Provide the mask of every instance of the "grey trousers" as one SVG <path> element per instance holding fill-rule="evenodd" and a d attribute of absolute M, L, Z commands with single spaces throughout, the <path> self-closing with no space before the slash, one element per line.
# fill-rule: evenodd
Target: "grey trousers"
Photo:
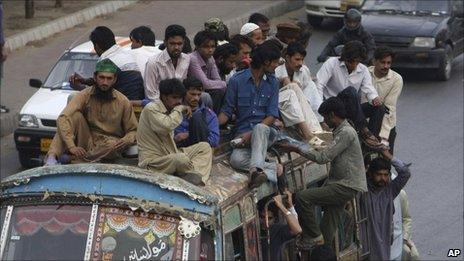
<path fill-rule="evenodd" d="M 311 238 L 316 238 L 322 234 L 326 244 L 331 244 L 338 226 L 341 221 L 345 204 L 357 195 L 357 191 L 353 189 L 337 184 L 328 184 L 321 187 L 313 188 L 309 188 L 295 193 L 295 208 L 298 214 L 298 218 L 304 233 Z M 316 205 L 323 207 L 324 213 L 320 225 L 316 223 L 315 208 Z"/>
<path fill-rule="evenodd" d="M 230 163 L 233 168 L 238 169 L 244 171 L 248 171 L 252 168 L 257 168 L 263 170 L 267 176 L 268 180 L 274 183 L 277 183 L 277 164 L 275 163 L 266 162 L 265 159 L 267 154 L 267 150 L 274 142 L 277 136 L 278 132 L 277 130 L 268 126 L 264 124 L 258 124 L 253 128 L 252 133 L 251 144 L 250 148 L 235 148 L 232 153 L 230 159 Z"/>

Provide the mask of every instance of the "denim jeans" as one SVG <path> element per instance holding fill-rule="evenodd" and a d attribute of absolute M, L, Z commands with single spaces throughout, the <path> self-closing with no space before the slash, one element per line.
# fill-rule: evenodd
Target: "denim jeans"
<path fill-rule="evenodd" d="M 277 130 L 264 124 L 257 124 L 252 131 L 251 144 L 250 148 L 235 148 L 232 153 L 230 159 L 230 163 L 233 168 L 238 169 L 244 171 L 248 171 L 252 168 L 257 168 L 263 170 L 267 176 L 269 181 L 276 183 L 277 179 L 276 171 L 277 167 L 276 163 L 265 162 L 265 160 L 267 153 L 267 149 L 274 143 L 277 136 L 278 132 Z"/>

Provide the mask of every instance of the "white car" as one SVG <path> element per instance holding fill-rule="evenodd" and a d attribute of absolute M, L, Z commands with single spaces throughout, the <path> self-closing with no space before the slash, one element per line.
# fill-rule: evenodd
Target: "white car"
<path fill-rule="evenodd" d="M 21 109 L 19 119 L 19 126 L 14 133 L 14 138 L 21 165 L 27 168 L 41 165 L 43 156 L 48 150 L 56 130 L 57 125 L 56 121 L 59 115 L 66 105 L 68 97 L 71 93 L 76 92 L 71 88 L 68 80 L 70 75 L 76 72 L 86 78 L 93 77 L 94 70 L 99 57 L 94 51 L 92 42 L 88 41 L 64 52 L 52 69 L 43 83 L 37 79 L 30 79 L 29 85 L 39 89 L 26 103 Z M 116 37 L 116 42 L 125 49 L 129 50 L 131 42 L 129 38 L 125 37 Z M 156 44 L 158 47 L 161 42 L 157 40 Z"/>
<path fill-rule="evenodd" d="M 322 22 L 325 17 L 343 18 L 344 14 L 348 9 L 353 8 L 359 8 L 365 0 L 308 0 L 304 2 L 308 21 L 311 25 L 315 26 L 319 26 Z"/>

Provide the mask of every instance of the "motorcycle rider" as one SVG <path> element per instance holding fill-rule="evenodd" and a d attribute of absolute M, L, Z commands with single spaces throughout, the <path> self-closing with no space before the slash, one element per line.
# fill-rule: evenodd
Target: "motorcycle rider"
<path fill-rule="evenodd" d="M 344 20 L 344 26 L 336 33 L 317 58 L 318 62 L 325 62 L 329 56 L 339 56 L 336 50 L 341 50 L 340 46 L 345 44 L 350 41 L 357 40 L 363 43 L 366 49 L 367 53 L 367 59 L 362 63 L 366 64 L 370 64 L 373 58 L 373 54 L 376 47 L 374 40 L 371 34 L 365 30 L 361 24 L 361 14 L 358 10 L 354 9 L 350 9 L 345 13 Z"/>

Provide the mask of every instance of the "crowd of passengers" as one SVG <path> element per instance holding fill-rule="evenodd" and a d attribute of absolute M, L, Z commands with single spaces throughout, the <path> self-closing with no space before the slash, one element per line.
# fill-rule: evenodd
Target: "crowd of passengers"
<path fill-rule="evenodd" d="M 362 29 L 360 12 L 351 8 L 345 15 L 345 25 L 331 40 L 318 59 L 323 65 L 315 76 L 304 63 L 312 30 L 310 24 L 287 22 L 276 25 L 276 34 L 272 36 L 269 18 L 259 13 L 253 14 L 237 34 L 230 37 L 227 27 L 219 18 L 212 18 L 205 22 L 204 29 L 194 36 L 192 49 L 184 27 L 174 24 L 166 27 L 162 46 L 156 46 L 155 33 L 147 26 L 137 27 L 130 32 L 131 50 L 125 50 L 116 43 L 114 33 L 108 27 L 98 26 L 90 33 L 90 39 L 99 58 L 93 78 L 86 79 L 77 74 L 71 75 L 69 80 L 72 87 L 80 92 L 72 95 L 57 121 L 57 130 L 46 159 L 46 165 L 117 160 L 136 144 L 138 151 L 138 167 L 156 172 L 177 176 L 195 185 L 202 186 L 207 184 L 212 167 L 213 149 L 223 142 L 230 142 L 233 149 L 229 162 L 232 168 L 248 173 L 250 190 L 268 181 L 277 185 L 281 193 L 273 198 L 275 203 L 266 214 L 262 207 L 259 215 L 270 217 L 269 227 L 271 238 L 270 245 L 263 241 L 264 260 L 281 256 L 281 247 L 285 241 L 296 238 L 296 246 L 303 251 L 312 250 L 312 260 L 330 260 L 335 258 L 332 248 L 335 233 L 341 221 L 347 204 L 360 192 L 362 205 L 370 221 L 367 226 L 370 245 L 369 260 L 417 259 L 417 250 L 411 240 L 411 222 L 406 195 L 402 189 L 410 177 L 408 165 L 392 155 L 396 132 L 396 104 L 402 89 L 402 77 L 390 68 L 395 54 L 389 47 L 376 46 L 371 35 Z M 272 145 L 282 152 L 295 152 L 319 164 L 331 163 L 328 178 L 323 186 L 290 193 L 286 186 L 283 165 L 266 160 L 267 151 Z M 315 206 L 323 207 L 323 215 L 319 225 L 316 220 Z M 143 107 L 138 121 L 134 112 L 134 105 Z M 363 157 L 361 145 L 376 153 Z M 391 179 L 391 165 L 396 169 L 397 178 Z M 281 216 L 286 222 L 271 222 Z M 234 126 L 226 137 L 228 127 Z"/>

